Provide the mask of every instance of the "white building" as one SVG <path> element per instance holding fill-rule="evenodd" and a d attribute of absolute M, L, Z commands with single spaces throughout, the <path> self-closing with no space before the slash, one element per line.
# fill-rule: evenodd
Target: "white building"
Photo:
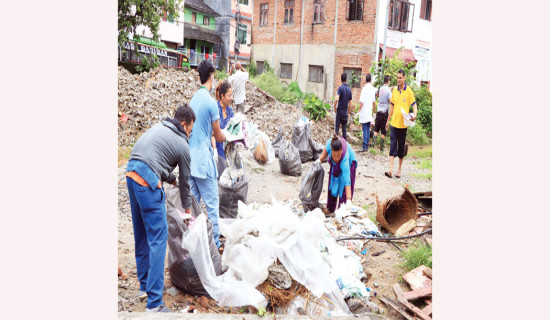
<path fill-rule="evenodd" d="M 432 9 L 432 0 L 379 0 L 377 18 L 377 55 L 378 59 L 382 59 L 383 55 L 384 35 L 386 30 L 386 49 L 388 57 L 391 57 L 398 48 L 404 47 L 404 49 L 398 58 L 408 61 L 416 61 L 416 82 L 419 86 L 424 83 L 430 84 L 432 76 Z M 388 22 L 388 29 L 385 30 L 386 22 L 386 18 Z M 392 12 L 391 16 L 388 12 Z"/>
<path fill-rule="evenodd" d="M 165 43 L 168 48 L 175 49 L 183 44 L 184 38 L 184 1 L 182 1 L 181 6 L 179 12 L 179 17 L 177 22 L 171 15 L 164 14 L 159 25 L 159 40 Z M 136 35 L 147 38 L 152 39 L 153 36 L 148 27 L 141 25 L 136 28 Z"/>

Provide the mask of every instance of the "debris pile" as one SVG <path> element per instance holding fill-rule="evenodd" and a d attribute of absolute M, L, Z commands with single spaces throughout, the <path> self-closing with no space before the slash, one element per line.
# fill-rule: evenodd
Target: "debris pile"
<path fill-rule="evenodd" d="M 132 146 L 147 129 L 165 117 L 172 116 L 178 105 L 189 102 L 200 86 L 199 76 L 197 70 L 184 71 L 172 69 L 157 68 L 153 70 L 139 74 L 132 74 L 122 67 L 118 67 L 118 106 L 119 128 L 119 146 Z M 265 132 L 271 140 L 276 136 L 279 127 L 283 127 L 283 133 L 286 140 L 290 140 L 294 123 L 302 115 L 301 102 L 294 105 L 286 104 L 280 102 L 264 91 L 258 88 L 253 83 L 249 82 L 245 85 L 247 98 L 245 105 L 246 115 L 249 120 L 257 124 L 259 130 Z M 314 140 L 323 144 L 331 137 L 334 119 L 333 115 L 329 114 L 326 118 L 311 125 L 311 136 Z M 214 87 L 219 83 L 215 79 Z"/>

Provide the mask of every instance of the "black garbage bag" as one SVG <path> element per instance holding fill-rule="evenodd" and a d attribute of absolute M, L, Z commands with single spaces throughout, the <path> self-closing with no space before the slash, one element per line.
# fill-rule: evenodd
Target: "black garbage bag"
<path fill-rule="evenodd" d="M 292 144 L 298 148 L 300 156 L 301 162 L 304 163 L 313 159 L 313 155 L 314 156 L 312 147 L 310 145 L 310 124 L 309 121 L 306 125 L 301 125 L 295 124 L 293 129 L 292 140 Z"/>
<path fill-rule="evenodd" d="M 274 148 L 275 152 L 275 157 L 278 158 L 279 156 L 279 147 L 283 144 L 283 140 L 282 127 L 280 127 L 277 135 L 273 141 L 272 142 L 272 147 Z"/>
<path fill-rule="evenodd" d="M 309 142 L 310 146 L 313 151 L 313 160 L 315 160 L 319 159 L 322 153 L 324 147 L 325 146 L 321 144 L 314 141 L 313 138 L 309 137 Z"/>
<path fill-rule="evenodd" d="M 188 251 L 181 247 L 182 241 L 182 236 L 189 231 L 188 227 L 184 222 L 175 209 L 185 212 L 182 207 L 179 188 L 176 187 L 166 186 L 166 201 L 168 232 L 168 265 L 171 282 L 177 287 L 188 294 L 210 297 L 208 293 L 203 286 Z M 221 258 L 213 238 L 212 222 L 207 218 L 207 230 L 209 241 L 209 248 L 216 275 L 221 275 L 222 271 L 221 262 Z M 192 203 L 191 214 L 195 217 L 202 214 L 199 205 L 192 195 Z"/>
<path fill-rule="evenodd" d="M 324 169 L 320 163 L 313 163 L 303 179 L 301 189 L 299 195 L 303 207 L 305 212 L 312 210 L 319 207 L 319 199 L 322 192 L 322 189 L 324 177 Z"/>
<path fill-rule="evenodd" d="M 220 156 L 218 154 L 217 159 L 217 164 L 218 178 L 218 182 L 223 172 L 227 167 L 227 161 Z"/>
<path fill-rule="evenodd" d="M 231 180 L 221 178 L 218 182 L 219 200 L 219 210 L 220 218 L 237 218 L 238 212 L 238 200 L 246 204 L 247 203 L 248 181 L 246 174 L 244 174 L 240 177 L 236 178 L 234 182 L 231 182 Z"/>
<path fill-rule="evenodd" d="M 279 161 L 280 169 L 281 173 L 292 176 L 300 176 L 302 171 L 300 156 L 299 150 L 291 142 L 285 141 L 279 148 Z"/>

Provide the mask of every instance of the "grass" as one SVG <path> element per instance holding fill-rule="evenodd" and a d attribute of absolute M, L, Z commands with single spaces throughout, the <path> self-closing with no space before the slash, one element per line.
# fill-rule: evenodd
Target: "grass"
<path fill-rule="evenodd" d="M 413 173 L 412 175 L 416 178 L 423 179 L 432 180 L 432 174 L 431 172 L 429 173 Z"/>
<path fill-rule="evenodd" d="M 406 156 L 408 156 L 421 159 L 424 158 L 431 158 L 432 156 L 432 148 L 431 144 L 426 146 L 409 146 L 408 155 Z"/>
<path fill-rule="evenodd" d="M 432 268 L 432 249 L 431 245 L 421 242 L 417 240 L 412 246 L 400 253 L 405 260 L 400 266 L 407 272 L 412 270 L 422 265 Z"/>
<path fill-rule="evenodd" d="M 418 161 L 415 161 L 414 163 L 418 169 L 432 169 L 432 160 L 430 159 L 422 159 Z"/>

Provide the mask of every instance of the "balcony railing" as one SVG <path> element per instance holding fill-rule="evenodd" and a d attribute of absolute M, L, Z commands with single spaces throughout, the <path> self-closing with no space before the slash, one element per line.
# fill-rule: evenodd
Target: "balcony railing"
<path fill-rule="evenodd" d="M 219 58 L 217 55 L 214 57 L 215 54 L 208 54 L 208 58 L 206 58 L 206 54 L 197 52 L 187 49 L 184 48 L 183 51 L 189 58 L 189 62 L 191 66 L 198 66 L 198 65 L 202 60 L 207 59 L 211 61 L 215 68 L 218 68 L 219 64 Z"/>

